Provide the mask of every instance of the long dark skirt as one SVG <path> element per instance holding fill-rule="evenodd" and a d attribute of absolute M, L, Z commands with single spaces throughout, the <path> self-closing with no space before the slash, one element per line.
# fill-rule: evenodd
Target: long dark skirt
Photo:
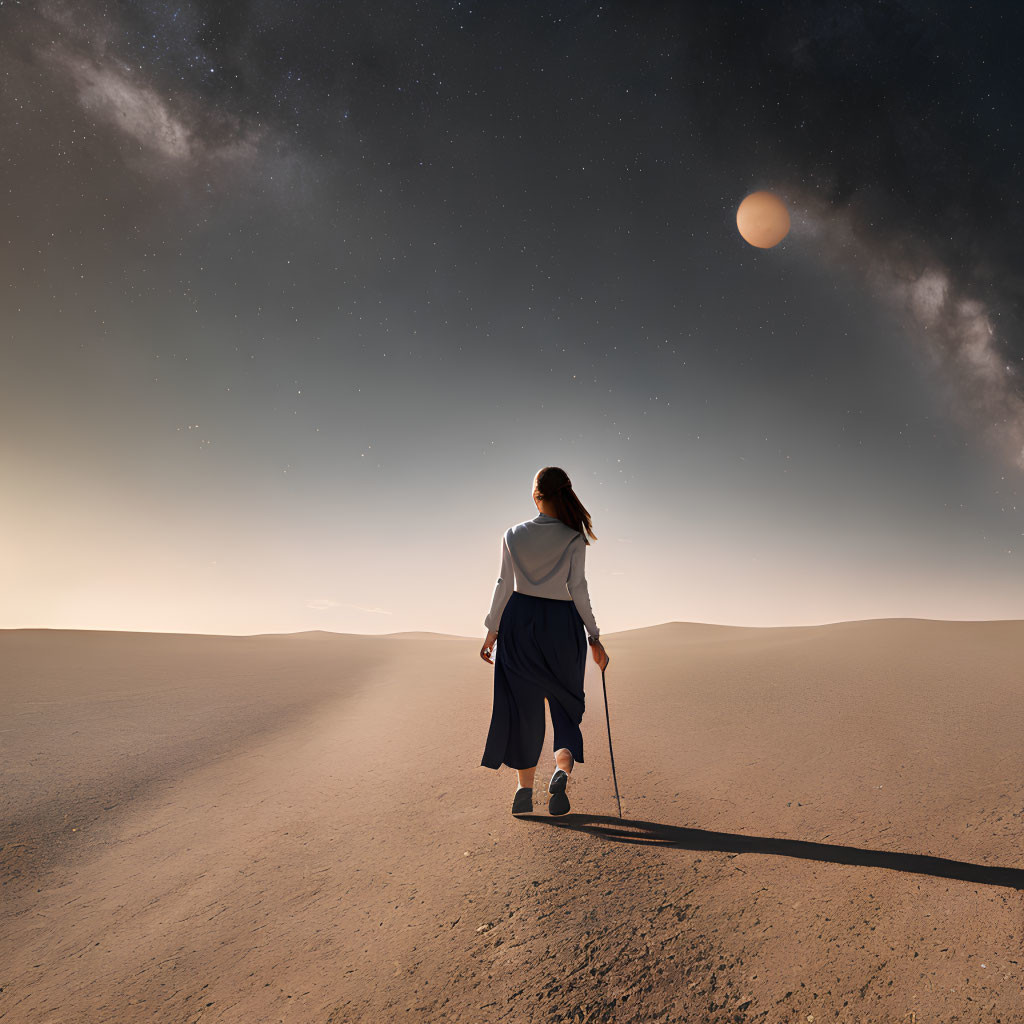
<path fill-rule="evenodd" d="M 580 725 L 585 708 L 584 678 L 588 645 L 581 616 L 572 600 L 559 600 L 513 591 L 502 613 L 496 641 L 492 714 L 481 766 L 497 769 L 504 764 L 516 769 L 532 768 L 539 763 L 545 732 L 544 700 L 548 700 L 554 735 L 553 751 L 568 747 L 576 762 L 583 762 L 583 742 Z"/>

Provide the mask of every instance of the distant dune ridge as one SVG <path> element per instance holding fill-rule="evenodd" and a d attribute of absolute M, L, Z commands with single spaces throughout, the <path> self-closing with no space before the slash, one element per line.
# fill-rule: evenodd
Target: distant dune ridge
<path fill-rule="evenodd" d="M 479 766 L 490 713 L 493 671 L 477 654 L 483 639 L 414 632 L 369 636 L 324 632 L 230 636 L 33 629 L 0 630 L 0 882 L 0 1021 L 80 1024 L 145 1021 L 340 1022 L 653 1021 L 1005 1021 L 1024 1021 L 1024 758 L 1024 622 L 881 619 L 801 627 L 757 628 L 674 622 L 602 636 L 612 660 L 605 673 L 624 821 L 616 817 L 599 669 L 588 657 L 585 756 L 570 780 L 571 814 L 549 819 L 544 788 L 553 768 L 549 722 L 531 818 L 510 817 L 515 772 Z"/>

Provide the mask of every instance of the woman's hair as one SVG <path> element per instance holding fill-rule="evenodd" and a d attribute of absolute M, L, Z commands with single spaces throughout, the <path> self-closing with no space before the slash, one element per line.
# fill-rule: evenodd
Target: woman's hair
<path fill-rule="evenodd" d="M 589 545 L 588 534 L 594 539 L 598 539 L 591 528 L 591 519 L 589 513 L 574 492 L 570 479 L 562 468 L 554 466 L 546 466 L 539 471 L 536 478 L 536 484 L 540 497 L 553 505 L 558 519 L 583 535 L 584 543 Z"/>

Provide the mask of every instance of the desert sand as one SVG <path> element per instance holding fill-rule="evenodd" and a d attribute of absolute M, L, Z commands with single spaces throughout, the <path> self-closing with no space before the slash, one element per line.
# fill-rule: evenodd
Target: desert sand
<path fill-rule="evenodd" d="M 22 1024 L 165 1022 L 648 1022 L 1018 1022 L 1024 1020 L 1024 623 L 883 619 L 804 627 L 750 628 L 672 622 L 603 636 L 611 658 L 606 677 L 623 818 L 615 808 L 599 668 L 588 659 L 584 757 L 569 781 L 570 814 L 549 818 L 544 789 L 552 769 L 550 722 L 530 817 L 510 816 L 516 774 L 479 766 L 490 713 L 493 669 L 477 655 L 483 638 L 420 633 L 367 636 L 319 632 L 245 637 L 30 629 L 0 630 L 0 767 L 3 773 L 0 1021 Z"/>

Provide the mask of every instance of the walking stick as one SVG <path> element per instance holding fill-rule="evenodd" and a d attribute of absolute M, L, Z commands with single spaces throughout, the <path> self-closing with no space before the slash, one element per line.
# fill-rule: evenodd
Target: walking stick
<path fill-rule="evenodd" d="M 605 667 L 602 668 L 602 684 L 606 714 L 606 721 L 608 732 L 610 756 L 616 797 L 619 817 L 622 818 L 621 807 L 615 769 L 609 718 L 607 696 L 605 681 Z M 607 661 L 610 661 L 610 656 L 605 652 Z"/>

